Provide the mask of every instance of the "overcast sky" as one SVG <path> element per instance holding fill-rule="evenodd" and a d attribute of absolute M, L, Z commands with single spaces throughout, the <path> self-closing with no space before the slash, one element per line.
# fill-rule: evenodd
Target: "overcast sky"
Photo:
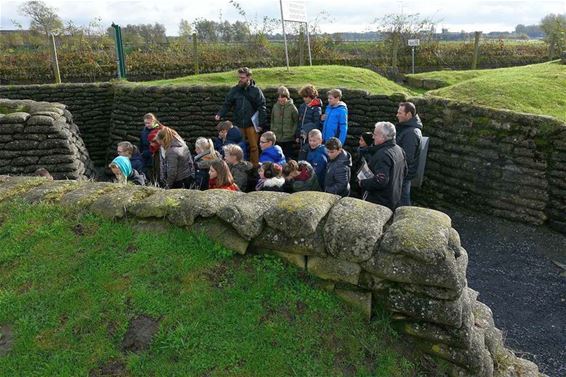
<path fill-rule="evenodd" d="M 438 0 L 425 1 L 339 0 L 308 0 L 307 5 L 308 16 L 311 23 L 324 9 L 331 17 L 319 22 L 322 32 L 366 31 L 375 30 L 374 20 L 391 13 L 419 14 L 423 17 L 430 17 L 437 21 L 438 30 L 445 27 L 452 31 L 512 31 L 517 24 L 538 24 L 542 17 L 550 13 L 566 13 L 566 0 L 517 1 L 501 0 L 458 1 Z M 114 22 L 121 25 L 159 22 L 166 27 L 168 35 L 177 35 L 179 22 L 183 18 L 192 21 L 197 18 L 234 21 L 243 19 L 227 0 L 169 0 L 161 1 L 139 0 L 80 0 L 76 1 L 60 0 L 46 0 L 45 3 L 55 8 L 64 22 L 72 20 L 76 25 L 87 25 L 94 17 L 100 17 L 105 27 Z M 261 19 L 265 16 L 280 17 L 279 0 L 239 0 L 249 20 Z M 19 21 L 25 29 L 29 24 L 29 20 L 19 14 L 18 7 L 26 1 L 0 0 L 0 29 L 15 29 L 11 20 Z"/>

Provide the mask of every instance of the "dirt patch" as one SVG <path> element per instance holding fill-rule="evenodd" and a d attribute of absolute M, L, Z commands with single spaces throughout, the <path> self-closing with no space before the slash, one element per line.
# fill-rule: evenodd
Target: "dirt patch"
<path fill-rule="evenodd" d="M 96 369 L 92 369 L 89 373 L 89 377 L 124 376 L 126 376 L 126 366 L 124 362 L 120 360 L 110 360 L 105 363 Z"/>
<path fill-rule="evenodd" d="M 3 325 L 1 326 L 0 327 L 0 356 L 3 356 L 7 354 L 12 348 L 14 338 L 11 326 L 7 325 Z"/>
<path fill-rule="evenodd" d="M 233 258 L 233 259 L 220 263 L 212 267 L 201 273 L 201 275 L 205 280 L 209 282 L 211 286 L 215 287 L 220 289 L 229 287 L 233 285 L 233 280 L 234 273 L 241 263 L 237 258 Z"/>
<path fill-rule="evenodd" d="M 113 338 L 115 337 L 118 332 L 119 328 L 117 323 L 113 321 L 107 324 L 107 331 L 110 337 Z"/>
<path fill-rule="evenodd" d="M 268 308 L 264 314 L 260 317 L 259 322 L 261 324 L 263 324 L 270 321 L 272 317 L 276 314 L 275 310 L 272 308 Z"/>
<path fill-rule="evenodd" d="M 159 328 L 159 320 L 154 319 L 145 315 L 141 315 L 130 321 L 127 331 L 122 342 L 122 352 L 132 352 L 136 353 L 148 349 L 153 337 Z"/>
<path fill-rule="evenodd" d="M 296 309 L 298 314 L 301 315 L 305 313 L 308 307 L 304 302 L 299 300 L 299 301 L 296 302 Z"/>
<path fill-rule="evenodd" d="M 73 227 L 73 231 L 75 235 L 80 236 L 84 236 L 85 232 L 84 227 L 81 223 L 77 224 Z"/>
<path fill-rule="evenodd" d="M 130 254 L 137 253 L 139 249 L 138 248 L 137 246 L 133 245 L 128 245 L 126 249 L 126 253 Z"/>

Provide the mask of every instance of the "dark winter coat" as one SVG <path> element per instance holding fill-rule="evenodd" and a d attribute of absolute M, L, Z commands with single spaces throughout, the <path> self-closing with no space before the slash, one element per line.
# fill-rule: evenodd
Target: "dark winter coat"
<path fill-rule="evenodd" d="M 350 192 L 350 184 L 352 160 L 350 153 L 342 149 L 342 152 L 333 160 L 329 159 L 326 172 L 324 188 L 325 192 L 342 196 L 349 196 Z"/>
<path fill-rule="evenodd" d="M 422 141 L 422 134 L 421 130 L 423 126 L 418 114 L 406 122 L 398 123 L 396 126 L 396 143 L 404 150 L 408 169 L 406 180 L 412 180 L 417 174 L 419 164 L 419 160 Z"/>
<path fill-rule="evenodd" d="M 393 210 L 398 206 L 400 199 L 403 180 L 407 172 L 407 167 L 403 150 L 396 144 L 395 140 L 390 140 L 382 144 L 368 147 L 368 166 L 374 175 L 374 177 L 360 181 L 360 186 L 367 194 L 366 200 L 381 205 L 385 206 Z"/>
<path fill-rule="evenodd" d="M 145 186 L 146 184 L 146 176 L 140 173 L 135 169 L 132 169 L 132 173 L 130 175 L 127 179 L 128 182 L 132 182 L 135 185 Z"/>
<path fill-rule="evenodd" d="M 229 165 L 229 167 L 236 185 L 237 184 L 241 191 L 245 192 L 248 188 L 248 181 L 252 171 L 253 165 L 248 161 L 241 161 L 234 165 Z"/>
<path fill-rule="evenodd" d="M 318 181 L 322 189 L 324 189 L 323 185 L 325 181 L 325 177 L 328 160 L 327 152 L 325 146 L 321 144 L 320 146 L 315 149 L 310 149 L 306 157 L 306 161 L 312 166 L 317 176 Z"/>
<path fill-rule="evenodd" d="M 174 139 L 165 153 L 165 158 L 160 159 L 161 166 L 160 167 L 161 180 L 165 183 L 165 187 L 169 188 L 173 187 L 174 183 L 192 177 L 194 178 L 195 173 L 194 162 L 188 147 L 184 142 L 176 139 Z"/>
<path fill-rule="evenodd" d="M 295 137 L 298 138 L 302 136 L 306 139 L 309 132 L 313 129 L 322 129 L 321 123 L 322 105 L 322 101 L 318 98 L 314 98 L 309 104 L 303 103 L 300 107 L 298 113 L 298 120 Z"/>
<path fill-rule="evenodd" d="M 148 138 L 149 135 L 151 131 L 151 129 L 144 127 L 142 130 L 140 137 L 140 141 L 139 148 L 143 161 L 145 167 L 151 167 L 152 163 L 152 154 L 149 149 L 149 145 L 150 145 Z"/>
<path fill-rule="evenodd" d="M 268 124 L 266 110 L 266 101 L 262 91 L 255 85 L 255 81 L 251 80 L 250 85 L 243 87 L 239 85 L 233 86 L 226 96 L 224 103 L 218 114 L 221 117 L 225 117 L 229 110 L 233 109 L 233 113 L 232 122 L 236 127 L 245 128 L 253 126 L 251 119 L 254 113 L 258 110 L 259 121 L 259 125 L 265 132 L 268 128 Z"/>
<path fill-rule="evenodd" d="M 299 161 L 298 163 L 300 171 L 300 175 L 290 180 L 286 180 L 284 187 L 284 191 L 291 193 L 303 191 L 321 191 L 320 186 L 315 172 L 312 166 L 306 161 Z"/>
<path fill-rule="evenodd" d="M 214 140 L 214 144 L 215 150 L 219 152 L 222 155 L 224 155 L 223 146 L 231 144 L 236 144 L 241 146 L 242 140 L 242 135 L 240 130 L 236 127 L 233 127 L 228 130 L 225 141 L 217 137 Z"/>
<path fill-rule="evenodd" d="M 137 171 L 137 172 L 141 174 L 146 175 L 146 166 L 142 157 L 141 153 L 137 152 L 138 153 L 134 153 L 130 159 L 131 164 L 133 169 Z M 151 153 L 150 155 L 150 165 L 151 163 Z"/>

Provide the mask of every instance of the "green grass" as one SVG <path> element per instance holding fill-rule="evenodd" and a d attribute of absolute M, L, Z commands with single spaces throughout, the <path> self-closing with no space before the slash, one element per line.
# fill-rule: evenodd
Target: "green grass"
<path fill-rule="evenodd" d="M 408 77 L 413 77 L 419 79 L 434 80 L 442 82 L 444 86 L 449 86 L 487 74 L 494 70 L 486 69 L 484 70 L 477 70 L 455 71 L 438 71 L 428 72 L 416 74 L 411 74 L 405 75 Z"/>
<path fill-rule="evenodd" d="M 281 85 L 298 89 L 308 83 L 313 83 L 318 88 L 341 88 L 365 90 L 373 94 L 382 94 L 389 95 L 395 93 L 413 93 L 408 89 L 399 85 L 368 69 L 344 66 L 328 65 L 330 66 L 292 67 L 288 73 L 287 68 L 262 68 L 253 70 L 253 77 L 260 87 L 277 87 Z M 234 86 L 237 82 L 235 71 L 195 75 L 174 79 L 145 82 L 140 85 L 201 85 L 205 86 L 216 85 Z"/>
<path fill-rule="evenodd" d="M 0 326 L 11 326 L 15 339 L 11 351 L 0 357 L 0 376 L 85 376 L 113 363 L 124 369 L 124 376 L 336 376 L 348 374 L 363 376 L 413 376 L 416 368 L 399 350 L 397 335 L 392 331 L 388 317 L 383 314 L 369 324 L 357 313 L 344 305 L 332 294 L 315 288 L 315 280 L 270 256 L 236 256 L 205 238 L 177 228 L 153 233 L 138 231 L 126 222 L 115 223 L 89 214 L 80 215 L 47 205 L 31 206 L 18 203 L 0 204 Z M 159 319 L 159 328 L 148 349 L 139 353 L 122 352 L 120 345 L 131 319 L 140 314 Z"/>
<path fill-rule="evenodd" d="M 550 115 L 566 122 L 566 65 L 554 62 L 519 67 L 460 72 L 441 71 L 415 75 L 415 77 L 445 80 L 450 83 L 450 86 L 427 92 L 427 94 L 471 103 L 496 108 L 501 108 L 521 112 L 543 115 Z"/>

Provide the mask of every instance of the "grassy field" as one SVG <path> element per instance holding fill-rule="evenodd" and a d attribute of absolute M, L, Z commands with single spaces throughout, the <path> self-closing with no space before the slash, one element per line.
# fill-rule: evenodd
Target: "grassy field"
<path fill-rule="evenodd" d="M 365 90 L 373 94 L 412 93 L 409 89 L 395 83 L 368 69 L 344 66 L 332 66 L 291 67 L 290 71 L 283 67 L 275 68 L 253 69 L 253 78 L 262 87 L 276 87 L 282 85 L 298 89 L 307 83 L 313 83 L 318 88 L 344 88 Z M 235 71 L 227 72 L 196 75 L 174 79 L 145 82 L 142 85 L 221 85 L 234 86 L 237 82 Z"/>
<path fill-rule="evenodd" d="M 430 95 L 453 99 L 496 108 L 501 108 L 528 113 L 553 116 L 566 122 L 566 65 L 554 62 L 519 67 L 485 70 L 453 72 L 449 71 L 432 72 L 414 75 L 416 77 L 443 80 L 450 86 L 427 92 Z"/>
<path fill-rule="evenodd" d="M 0 376 L 98 376 L 102 375 L 153 376 L 335 376 L 348 375 L 394 377 L 416 376 L 418 367 L 408 360 L 413 354 L 400 351 L 399 340 L 391 328 L 388 317 L 382 314 L 370 324 L 330 293 L 315 288 L 316 280 L 270 256 L 239 257 L 200 236 L 178 229 L 155 232 L 142 231 L 125 222 L 116 223 L 90 215 L 77 215 L 49 205 L 31 207 L 20 203 L 0 204 Z M 132 328 L 145 337 L 132 341 Z"/>

